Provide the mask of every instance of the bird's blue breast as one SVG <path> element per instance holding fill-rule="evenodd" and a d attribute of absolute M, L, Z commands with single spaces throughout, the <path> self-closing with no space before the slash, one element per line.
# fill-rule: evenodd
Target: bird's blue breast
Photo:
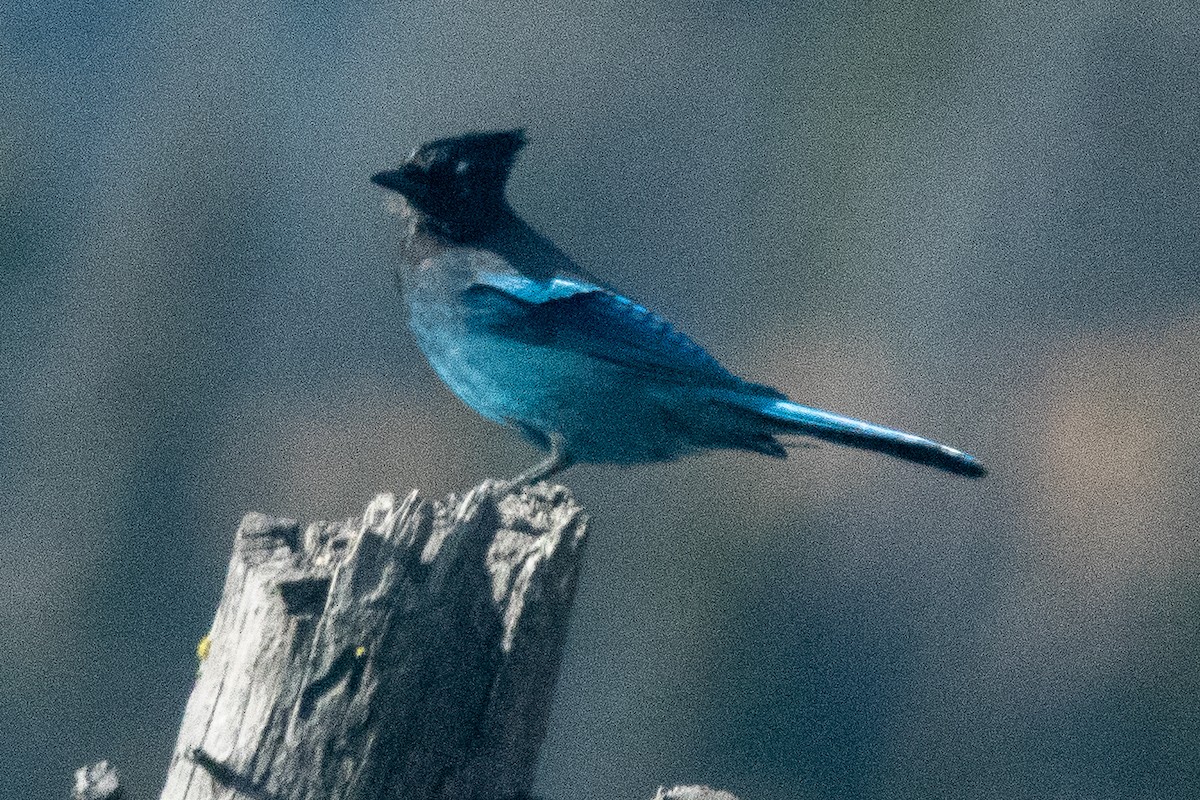
<path fill-rule="evenodd" d="M 442 379 L 462 400 L 485 416 L 500 422 L 526 422 L 530 414 L 528 401 L 545 382 L 544 377 L 537 374 L 538 360 L 531 357 L 528 348 L 491 334 L 495 317 L 503 310 L 483 308 L 467 302 L 465 297 L 475 270 L 485 254 L 466 251 L 451 251 L 419 264 L 409 277 L 406 292 L 410 313 L 410 327 L 430 364 Z"/>
<path fill-rule="evenodd" d="M 547 424 L 553 409 L 547 407 L 566 375 L 572 374 L 568 364 L 549 363 L 546 354 L 536 352 L 528 345 L 498 337 L 490 332 L 490 321 L 476 311 L 419 298 L 410 303 L 410 325 L 430 364 L 446 384 L 467 404 L 488 418 L 504 423 L 516 422 L 541 429 Z"/>

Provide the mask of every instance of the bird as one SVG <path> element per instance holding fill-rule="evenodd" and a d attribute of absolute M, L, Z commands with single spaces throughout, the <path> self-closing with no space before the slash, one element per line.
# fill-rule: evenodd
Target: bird
<path fill-rule="evenodd" d="M 505 189 L 518 155 L 527 143 L 525 129 L 471 132 L 430 141 L 416 148 L 398 168 L 373 173 L 370 181 L 386 190 L 390 210 L 400 218 L 403 231 L 397 282 L 407 305 L 409 326 L 431 367 L 461 400 L 488 419 L 516 428 L 546 456 L 508 482 L 513 486 L 538 483 L 577 463 L 632 464 L 666 461 L 715 449 L 738 449 L 784 459 L 788 451 L 779 438 L 797 436 L 873 451 L 974 479 L 987 474 L 980 461 L 965 452 L 916 435 L 793 402 L 779 389 L 740 378 L 667 320 L 582 269 L 572 258 L 521 218 L 508 201 Z"/>

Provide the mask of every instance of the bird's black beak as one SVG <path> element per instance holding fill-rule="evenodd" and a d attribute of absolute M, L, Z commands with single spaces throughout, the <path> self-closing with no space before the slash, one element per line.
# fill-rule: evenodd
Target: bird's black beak
<path fill-rule="evenodd" d="M 371 176 L 371 182 L 384 188 L 404 194 L 412 187 L 412 182 L 403 168 L 395 170 L 390 170 L 378 172 Z"/>

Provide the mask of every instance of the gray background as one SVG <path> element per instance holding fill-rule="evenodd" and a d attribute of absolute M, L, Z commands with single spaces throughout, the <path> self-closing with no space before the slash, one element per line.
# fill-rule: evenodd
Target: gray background
<path fill-rule="evenodd" d="M 388 271 L 398 235 L 368 177 L 426 139 L 470 129 L 528 125 L 530 142 L 511 186 L 513 205 L 592 270 L 673 319 L 739 373 L 781 387 L 798 400 L 922 432 L 978 453 L 994 471 L 980 484 L 834 446 L 796 451 L 787 463 L 730 453 L 641 468 L 579 467 L 565 477 L 594 516 L 593 538 L 538 784 L 549 798 L 646 798 L 659 782 L 708 781 L 754 800 L 801 798 L 1156 798 L 1200 796 L 1200 646 L 1196 471 L 1200 345 L 1200 48 L 1195 5 L 1165 4 L 750 3 L 212 2 L 9 2 L 0 11 L 0 762 L 0 796 L 62 797 L 72 768 L 103 756 L 118 762 L 137 798 L 156 796 L 240 514 L 250 509 L 309 519 L 352 515 L 378 490 L 445 492 L 524 468 L 535 455 L 516 435 L 477 418 L 439 384 L 407 334 Z"/>

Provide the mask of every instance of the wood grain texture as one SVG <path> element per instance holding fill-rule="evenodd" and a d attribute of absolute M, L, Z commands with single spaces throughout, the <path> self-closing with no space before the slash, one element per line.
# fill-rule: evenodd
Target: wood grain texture
<path fill-rule="evenodd" d="M 660 787 L 653 800 L 739 800 L 736 796 L 728 792 L 701 785 L 681 785 L 670 788 Z"/>
<path fill-rule="evenodd" d="M 125 795 L 116 769 L 106 761 L 102 761 L 95 764 L 80 768 L 75 773 L 75 779 L 72 794 L 72 800 L 124 800 Z"/>
<path fill-rule="evenodd" d="M 585 540 L 586 518 L 564 488 L 541 486 L 510 491 L 500 484 L 486 483 L 464 496 L 429 502 L 413 493 L 398 504 L 390 494 L 375 498 L 360 519 L 306 525 L 256 514 L 247 515 L 239 528 L 225 586 L 169 770 L 162 800 L 247 797 L 262 800 L 361 800 L 387 797 L 414 800 L 499 800 L 527 795 L 545 728 Z"/>

